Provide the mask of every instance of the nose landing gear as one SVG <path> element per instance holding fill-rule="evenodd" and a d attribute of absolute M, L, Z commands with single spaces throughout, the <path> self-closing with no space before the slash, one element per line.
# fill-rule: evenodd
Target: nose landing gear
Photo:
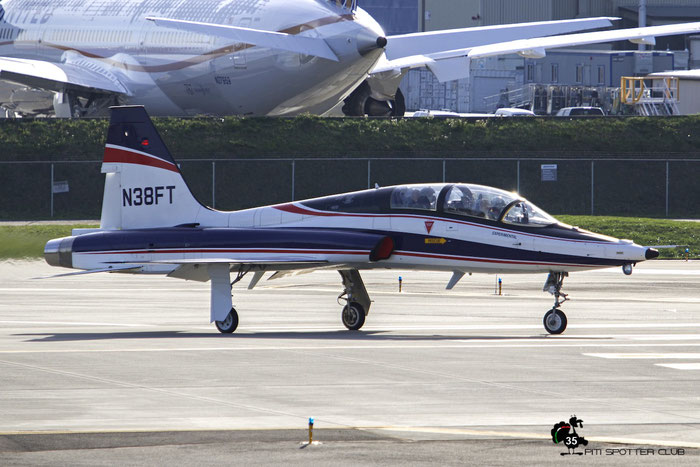
<path fill-rule="evenodd" d="M 552 294 L 555 298 L 554 306 L 544 315 L 543 323 L 547 332 L 551 334 L 559 334 L 563 333 L 567 325 L 567 319 L 565 314 L 559 309 L 564 302 L 568 300 L 568 295 L 561 292 L 564 278 L 569 276 L 567 272 L 550 272 L 545 284 L 543 290 Z"/>

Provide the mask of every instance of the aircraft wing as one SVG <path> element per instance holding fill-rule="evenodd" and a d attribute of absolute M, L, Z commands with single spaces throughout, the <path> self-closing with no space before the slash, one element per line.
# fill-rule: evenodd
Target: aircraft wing
<path fill-rule="evenodd" d="M 471 58 L 477 58 L 512 53 L 518 53 L 524 56 L 541 57 L 541 52 L 549 48 L 555 48 L 615 41 L 624 40 L 629 40 L 633 43 L 655 45 L 655 37 L 672 35 L 696 33 L 700 31 L 700 22 L 687 23 L 617 30 L 592 32 L 549 37 L 510 41 L 476 47 L 469 49 L 467 55 Z"/>
<path fill-rule="evenodd" d="M 0 57 L 0 79 L 36 88 L 59 92 L 64 92 L 71 89 L 76 90 L 107 93 L 130 94 L 127 88 L 115 77 L 107 73 L 103 73 L 98 67 L 84 67 L 74 63 L 56 63 L 38 60 Z"/>
<path fill-rule="evenodd" d="M 597 17 L 568 20 L 563 20 L 523 23 L 423 32 L 391 36 L 387 37 L 386 55 L 389 60 L 394 60 L 405 57 L 426 55 L 514 40 L 570 33 L 584 30 L 608 27 L 612 25 L 612 21 L 620 18 L 608 17 Z"/>
<path fill-rule="evenodd" d="M 338 57 L 330 48 L 324 39 L 320 38 L 247 28 L 216 24 L 154 17 L 147 17 L 146 19 L 152 21 L 157 25 L 192 32 L 223 37 L 238 42 L 319 57 L 338 62 Z"/>
<path fill-rule="evenodd" d="M 462 42 L 461 46 L 455 47 L 456 41 L 446 41 L 440 51 L 429 36 L 426 40 L 427 47 L 420 46 L 420 33 L 402 36 L 389 36 L 385 60 L 379 61 L 371 73 L 382 79 L 382 73 L 389 74 L 404 70 L 425 66 L 429 68 L 441 82 L 469 77 L 469 60 L 477 58 L 516 53 L 529 58 L 543 58 L 547 49 L 624 40 L 629 40 L 635 43 L 654 44 L 657 36 L 697 33 L 700 29 L 700 22 L 678 24 L 606 31 L 600 31 L 559 35 L 550 35 L 556 33 L 553 29 L 545 33 L 548 37 L 537 36 L 541 29 L 534 28 L 529 31 L 532 35 L 528 38 L 523 36 L 528 33 L 527 29 L 506 30 L 499 36 L 487 35 L 491 40 L 490 44 L 484 39 L 480 39 L 476 42 Z M 405 43 L 415 45 L 413 51 L 401 43 L 404 36 L 415 36 Z M 399 46 L 392 50 L 392 40 L 399 39 Z M 522 34 L 519 39 L 505 39 L 517 34 Z M 588 27 L 595 27 L 599 23 L 592 22 Z M 582 23 L 578 26 L 586 25 L 590 23 Z M 598 18 L 610 20 L 614 18 Z"/>

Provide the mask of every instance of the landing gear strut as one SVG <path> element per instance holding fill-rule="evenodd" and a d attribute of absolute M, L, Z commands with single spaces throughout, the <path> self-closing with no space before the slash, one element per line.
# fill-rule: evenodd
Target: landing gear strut
<path fill-rule="evenodd" d="M 565 314 L 559 309 L 564 302 L 568 300 L 568 295 L 561 292 L 564 278 L 569 276 L 567 272 L 550 272 L 545 284 L 543 290 L 552 294 L 555 298 L 554 306 L 544 315 L 543 324 L 548 333 L 553 334 L 559 334 L 563 333 L 567 325 L 567 319 Z"/>
<path fill-rule="evenodd" d="M 338 297 L 338 301 L 342 306 L 342 301 L 346 302 L 341 313 L 342 322 L 348 330 L 359 330 L 364 324 L 366 315 L 368 314 L 371 303 L 370 299 L 358 270 L 352 269 L 350 270 L 340 270 L 339 272 L 343 281 L 344 290 Z"/>

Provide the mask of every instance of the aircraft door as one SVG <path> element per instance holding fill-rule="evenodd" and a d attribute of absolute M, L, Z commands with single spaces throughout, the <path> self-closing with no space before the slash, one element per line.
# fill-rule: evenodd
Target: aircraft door
<path fill-rule="evenodd" d="M 247 49 L 245 47 L 235 52 L 232 56 L 233 60 L 234 69 L 239 70 L 247 70 Z M 238 23 L 238 27 L 251 28 L 252 18 L 248 17 L 241 19 Z"/>

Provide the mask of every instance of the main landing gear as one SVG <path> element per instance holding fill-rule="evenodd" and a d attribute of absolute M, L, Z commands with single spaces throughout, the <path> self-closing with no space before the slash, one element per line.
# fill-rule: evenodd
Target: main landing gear
<path fill-rule="evenodd" d="M 545 284 L 543 290 L 552 294 L 555 298 L 554 306 L 544 315 L 543 324 L 548 333 L 553 334 L 559 334 L 563 333 L 567 325 L 567 320 L 566 316 L 559 308 L 568 298 L 567 294 L 561 292 L 564 278 L 569 276 L 567 272 L 550 272 Z"/>
<path fill-rule="evenodd" d="M 357 269 L 339 270 L 343 282 L 344 290 L 338 297 L 338 303 L 343 305 L 342 301 L 346 302 L 342 309 L 341 316 L 342 321 L 346 328 L 350 330 L 359 330 L 363 325 L 371 305 L 371 301 L 365 287 L 361 277 Z"/>
<path fill-rule="evenodd" d="M 231 283 L 229 264 L 225 263 L 207 264 L 207 272 L 211 282 L 211 296 L 210 321 L 214 323 L 219 332 L 226 334 L 233 333 L 237 328 L 239 321 L 238 313 L 232 305 L 232 298 L 231 294 L 232 286 L 239 281 L 249 272 L 251 268 L 239 270 L 236 278 Z M 345 290 L 338 296 L 338 302 L 342 305 L 341 320 L 348 330 L 359 330 L 363 325 L 371 305 L 371 301 L 361 277 L 357 269 L 339 270 Z"/>
<path fill-rule="evenodd" d="M 233 333 L 236 329 L 238 325 L 239 320 L 238 315 L 236 310 L 232 307 L 230 311 L 227 315 L 225 319 L 221 321 L 215 321 L 216 328 L 222 333 L 226 334 Z"/>

